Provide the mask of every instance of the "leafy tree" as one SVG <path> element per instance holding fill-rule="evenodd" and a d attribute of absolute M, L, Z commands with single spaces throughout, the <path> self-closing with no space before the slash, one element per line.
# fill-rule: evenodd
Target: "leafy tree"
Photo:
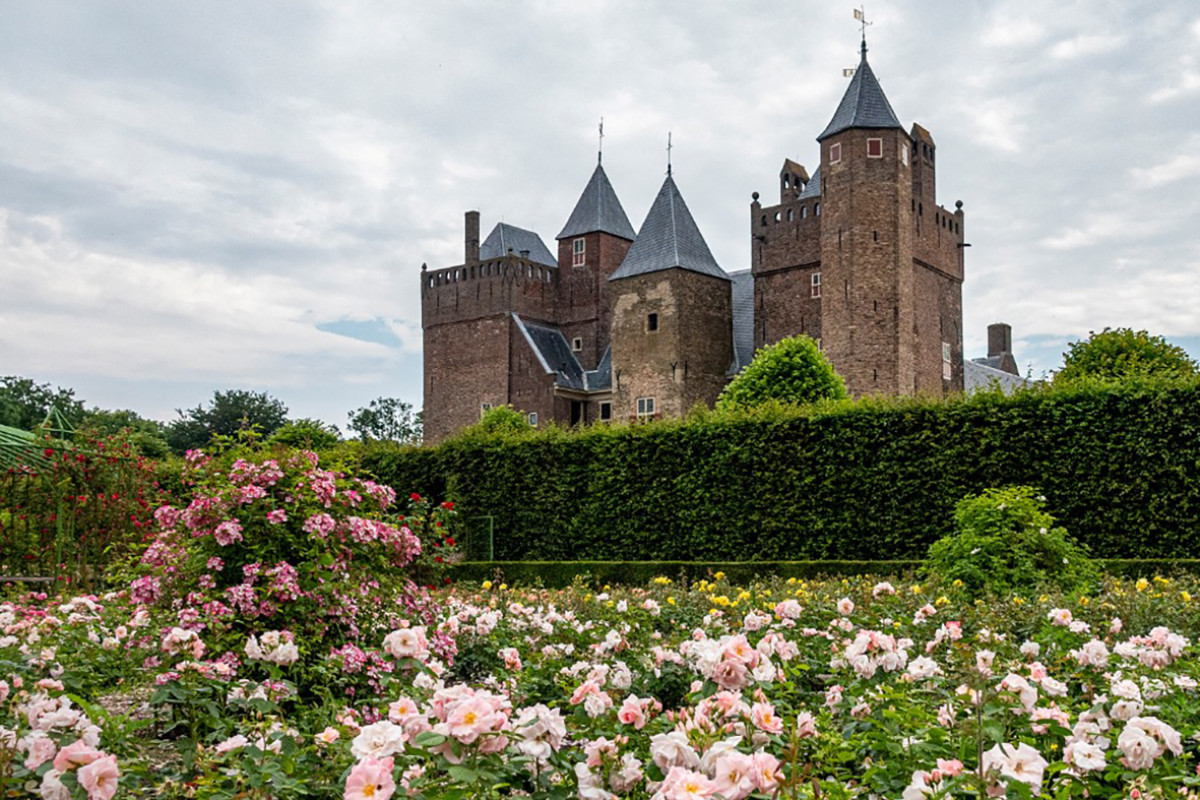
<path fill-rule="evenodd" d="M 225 392 L 215 391 L 209 409 L 201 405 L 187 411 L 177 410 L 180 417 L 168 426 L 167 439 L 173 451 L 182 454 L 188 450 L 207 446 L 214 435 L 233 436 L 241 429 L 253 429 L 265 436 L 269 436 L 286 423 L 288 410 L 281 401 L 264 392 L 253 392 L 245 390 L 230 390 Z"/>
<path fill-rule="evenodd" d="M 803 335 L 786 338 L 759 350 L 751 363 L 725 387 L 716 404 L 718 410 L 755 407 L 771 401 L 800 405 L 824 399 L 844 399 L 847 395 L 844 382 L 810 336 Z"/>
<path fill-rule="evenodd" d="M 459 435 L 470 436 L 474 434 L 494 435 L 501 434 L 521 434 L 533 431 L 534 427 L 529 422 L 526 414 L 515 409 L 510 405 L 496 405 L 484 412 L 479 422 L 462 430 Z"/>
<path fill-rule="evenodd" d="M 84 402 L 76 399 L 72 389 L 53 387 L 49 384 L 36 384 L 32 379 L 15 376 L 0 377 L 0 424 L 24 430 L 32 430 L 42 423 L 52 407 L 56 407 L 70 423 L 76 426 L 85 415 Z"/>
<path fill-rule="evenodd" d="M 99 436 L 127 436 L 130 443 L 139 454 L 152 458 L 162 458 L 170 454 L 170 447 L 166 438 L 166 426 L 157 421 L 146 419 L 131 410 L 105 410 L 96 408 L 88 412 L 79 425 L 79 431 L 76 438 L 82 440 Z"/>
<path fill-rule="evenodd" d="M 1172 344 L 1160 336 L 1153 336 L 1144 330 L 1136 331 L 1129 328 L 1104 329 L 1101 333 L 1091 332 L 1088 339 L 1071 343 L 1064 357 L 1064 366 L 1054 377 L 1054 384 L 1061 385 L 1086 379 L 1117 380 L 1133 377 L 1184 377 L 1198 374 L 1198 364 L 1180 347 Z"/>
<path fill-rule="evenodd" d="M 327 424 L 315 419 L 304 418 L 289 421 L 277 430 L 270 438 L 271 442 L 279 443 L 289 447 L 319 450 L 331 447 L 341 441 L 340 432 L 336 426 Z"/>
<path fill-rule="evenodd" d="M 374 440 L 416 444 L 420 442 L 423 434 L 421 412 L 414 413 L 412 405 L 397 398 L 389 397 L 380 397 L 371 401 L 368 407 L 361 408 L 349 413 L 349 427 L 364 441 Z"/>

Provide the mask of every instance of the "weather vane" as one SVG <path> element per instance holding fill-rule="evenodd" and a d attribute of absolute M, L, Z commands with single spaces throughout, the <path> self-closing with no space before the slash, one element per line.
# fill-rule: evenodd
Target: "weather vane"
<path fill-rule="evenodd" d="M 862 41 L 862 51 L 865 55 L 866 49 L 866 43 L 865 34 L 867 26 L 874 24 L 868 21 L 865 16 L 865 7 L 860 5 L 859 9 L 853 9 L 854 19 L 860 22 Z"/>
<path fill-rule="evenodd" d="M 601 117 L 598 125 L 599 133 L 598 158 L 598 164 L 602 163 L 602 148 L 604 135 L 603 128 L 603 117 Z"/>
<path fill-rule="evenodd" d="M 672 148 L 671 137 L 671 132 L 668 132 L 667 157 L 667 175 L 671 176 L 672 172 L 671 161 L 671 152 Z"/>

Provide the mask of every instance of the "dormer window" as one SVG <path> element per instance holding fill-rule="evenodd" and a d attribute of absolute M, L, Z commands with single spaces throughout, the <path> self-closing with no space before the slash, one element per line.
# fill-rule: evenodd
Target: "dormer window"
<path fill-rule="evenodd" d="M 829 156 L 830 162 L 835 164 L 841 162 L 842 148 L 840 142 L 831 144 L 829 152 Z"/>
<path fill-rule="evenodd" d="M 581 267 L 585 266 L 586 260 L 586 256 L 585 252 L 586 242 L 585 238 L 578 238 L 573 241 L 572 263 L 573 267 Z"/>
<path fill-rule="evenodd" d="M 882 158 L 883 154 L 883 142 L 882 138 L 867 138 L 867 154 L 868 158 Z"/>

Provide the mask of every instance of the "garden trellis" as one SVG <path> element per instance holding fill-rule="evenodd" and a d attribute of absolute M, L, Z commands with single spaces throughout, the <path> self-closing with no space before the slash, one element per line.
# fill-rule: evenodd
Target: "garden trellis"
<path fill-rule="evenodd" d="M 72 441 L 76 431 L 57 409 L 53 409 L 35 433 L 0 425 L 0 575 L 14 577 L 52 577 L 65 580 L 91 582 L 115 547 L 131 543 L 152 508 L 144 499 L 146 469 L 141 460 L 111 442 L 95 441 L 81 445 Z"/>

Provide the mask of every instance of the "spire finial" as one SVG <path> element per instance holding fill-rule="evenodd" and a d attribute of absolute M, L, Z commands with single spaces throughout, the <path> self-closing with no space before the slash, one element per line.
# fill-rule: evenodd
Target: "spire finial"
<path fill-rule="evenodd" d="M 667 176 L 670 177 L 672 173 L 671 158 L 672 143 L 671 142 L 671 132 L 668 132 L 667 157 Z"/>
<path fill-rule="evenodd" d="M 853 10 L 854 18 L 860 23 L 862 40 L 861 41 L 861 53 L 862 61 L 866 59 L 867 48 L 865 34 L 867 26 L 874 24 L 868 21 L 865 16 L 865 7 L 861 6 Z"/>
<path fill-rule="evenodd" d="M 602 148 L 604 135 L 603 128 L 603 117 L 600 118 L 598 129 L 599 131 L 598 160 L 598 165 L 602 163 Z"/>

